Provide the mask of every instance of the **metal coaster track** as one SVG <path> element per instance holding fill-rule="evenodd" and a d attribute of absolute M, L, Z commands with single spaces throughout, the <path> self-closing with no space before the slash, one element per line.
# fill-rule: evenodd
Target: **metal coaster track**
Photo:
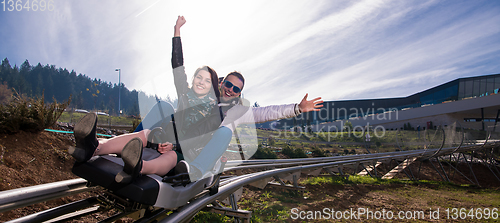
<path fill-rule="evenodd" d="M 450 156 L 450 162 L 452 154 L 462 154 L 468 163 L 465 153 L 476 153 L 484 149 L 499 148 L 500 141 L 491 139 L 491 134 L 483 141 L 477 141 L 464 144 L 463 136 L 458 146 L 443 148 L 444 143 L 438 142 L 439 148 L 430 148 L 392 152 L 318 158 L 288 159 L 249 160 L 241 162 L 227 162 L 224 172 L 245 169 L 264 168 L 268 170 L 227 178 L 221 180 L 218 193 L 210 196 L 207 190 L 202 192 L 185 205 L 176 209 L 173 213 L 166 215 L 172 210 L 159 209 L 148 206 L 139 205 L 109 218 L 101 222 L 110 222 L 134 213 L 141 212 L 142 214 L 137 222 L 187 222 L 198 212 L 211 204 L 216 204 L 216 200 L 220 200 L 231 196 L 237 190 L 243 186 L 270 178 L 279 179 L 280 175 L 312 170 L 317 169 L 327 169 L 331 174 L 330 168 L 339 168 L 340 172 L 342 167 L 350 165 L 356 168 L 360 166 L 366 170 L 366 166 L 373 165 L 378 162 L 389 162 L 414 158 L 425 160 L 433 158 L 439 161 L 438 157 Z M 0 192 L 0 213 L 38 203 L 89 191 L 98 190 L 98 187 L 87 186 L 87 180 L 81 179 L 70 180 L 9 190 Z M 67 220 L 93 213 L 114 208 L 106 205 L 96 206 L 103 203 L 99 197 L 92 197 L 16 219 L 9 222 L 39 222 L 51 220 L 54 222 Z M 496 161 L 488 158 L 484 163 L 489 165 L 488 167 L 496 178 L 500 180 Z M 233 198 L 234 206 L 237 204 Z"/>

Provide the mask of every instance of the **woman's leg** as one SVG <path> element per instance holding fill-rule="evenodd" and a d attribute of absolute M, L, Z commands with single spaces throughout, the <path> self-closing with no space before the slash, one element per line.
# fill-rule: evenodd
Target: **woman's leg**
<path fill-rule="evenodd" d="M 146 161 L 144 159 L 142 167 L 141 174 L 147 175 L 148 174 L 156 174 L 162 176 L 166 175 L 170 170 L 176 166 L 177 162 L 177 154 L 173 151 L 169 151 L 167 152 L 162 154 L 158 157 L 152 160 Z"/>
<path fill-rule="evenodd" d="M 138 138 L 137 137 L 141 139 L 143 143 L 144 148 L 147 144 L 147 137 L 150 131 L 146 129 L 139 132 L 137 132 L 126 134 L 121 135 L 108 139 L 101 139 L 103 138 L 98 139 L 99 141 L 99 145 L 95 151 L 94 156 L 96 155 L 115 154 L 121 154 L 122 150 L 127 143 L 134 138 Z"/>

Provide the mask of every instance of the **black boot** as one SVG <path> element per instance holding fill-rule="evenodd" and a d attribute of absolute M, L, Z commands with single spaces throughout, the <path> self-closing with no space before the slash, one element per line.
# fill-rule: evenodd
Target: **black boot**
<path fill-rule="evenodd" d="M 174 167 L 174 172 L 177 176 L 177 174 L 185 173 L 189 173 L 190 171 L 190 167 L 188 163 L 186 161 L 182 160 Z"/>
<path fill-rule="evenodd" d="M 116 175 L 115 180 L 116 182 L 126 184 L 131 182 L 138 177 L 142 168 L 142 159 L 143 143 L 140 138 L 134 138 L 127 143 L 124 147 L 122 151 L 121 157 L 124 162 L 123 170 Z"/>
<path fill-rule="evenodd" d="M 76 143 L 76 147 L 69 147 L 68 151 L 76 160 L 78 162 L 85 162 L 89 160 L 93 155 L 99 143 L 96 137 L 97 114 L 93 113 L 89 113 L 81 118 L 77 124 L 75 124 L 74 131 L 74 135 Z"/>
<path fill-rule="evenodd" d="M 174 184 L 171 186 L 175 186 L 182 185 L 184 186 L 191 182 L 191 178 L 195 179 L 199 179 L 202 177 L 202 173 L 199 169 L 194 166 L 189 165 L 186 161 L 182 160 L 174 167 L 174 174 L 176 175 L 170 176 L 166 176 L 161 180 L 164 182 Z"/>
<path fill-rule="evenodd" d="M 190 168 L 188 163 L 186 161 L 182 160 L 174 167 L 174 175 L 170 176 L 165 176 L 162 180 L 163 182 L 170 183 L 175 185 L 182 184 L 186 185 L 186 184 L 190 183 L 189 176 L 189 172 Z"/>

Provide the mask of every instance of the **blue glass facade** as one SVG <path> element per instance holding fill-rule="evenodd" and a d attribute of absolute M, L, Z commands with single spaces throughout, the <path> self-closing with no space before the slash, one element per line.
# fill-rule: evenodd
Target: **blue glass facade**
<path fill-rule="evenodd" d="M 475 77 L 458 79 L 459 82 L 458 101 L 465 98 L 486 96 L 492 94 L 497 94 L 500 88 L 500 75 L 498 74 L 496 75 L 492 75 Z"/>
<path fill-rule="evenodd" d="M 401 110 L 459 100 L 476 97 L 480 97 L 498 93 L 500 89 L 500 74 L 495 74 L 464 78 L 460 78 L 409 96 L 400 98 L 373 99 L 359 100 L 331 101 L 326 101 L 323 108 L 318 112 L 312 112 L 304 114 L 294 118 L 279 121 L 277 128 L 282 128 L 285 126 L 302 126 L 351 118 L 354 117 L 360 117 L 382 113 L 388 111 Z"/>

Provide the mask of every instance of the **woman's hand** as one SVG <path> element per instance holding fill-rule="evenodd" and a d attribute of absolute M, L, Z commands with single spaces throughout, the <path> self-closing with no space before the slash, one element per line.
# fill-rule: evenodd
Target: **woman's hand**
<path fill-rule="evenodd" d="M 158 145 L 158 152 L 162 154 L 172 150 L 173 148 L 173 144 L 168 142 L 164 143 L 162 143 Z"/>
<path fill-rule="evenodd" d="M 185 16 L 178 16 L 178 18 L 176 22 L 176 25 L 174 27 L 174 37 L 180 37 L 180 29 L 186 22 L 185 18 L 183 17 Z"/>
<path fill-rule="evenodd" d="M 307 99 L 308 95 L 306 92 L 306 94 L 298 106 L 301 112 L 303 113 L 311 111 L 317 111 L 321 110 L 319 108 L 323 107 L 322 102 L 323 104 L 323 100 L 321 100 L 321 97 L 318 97 L 308 101 Z"/>
<path fill-rule="evenodd" d="M 178 16 L 178 18 L 175 26 L 179 28 L 179 30 L 182 26 L 183 25 L 187 22 L 186 21 L 184 17 L 185 16 Z"/>

